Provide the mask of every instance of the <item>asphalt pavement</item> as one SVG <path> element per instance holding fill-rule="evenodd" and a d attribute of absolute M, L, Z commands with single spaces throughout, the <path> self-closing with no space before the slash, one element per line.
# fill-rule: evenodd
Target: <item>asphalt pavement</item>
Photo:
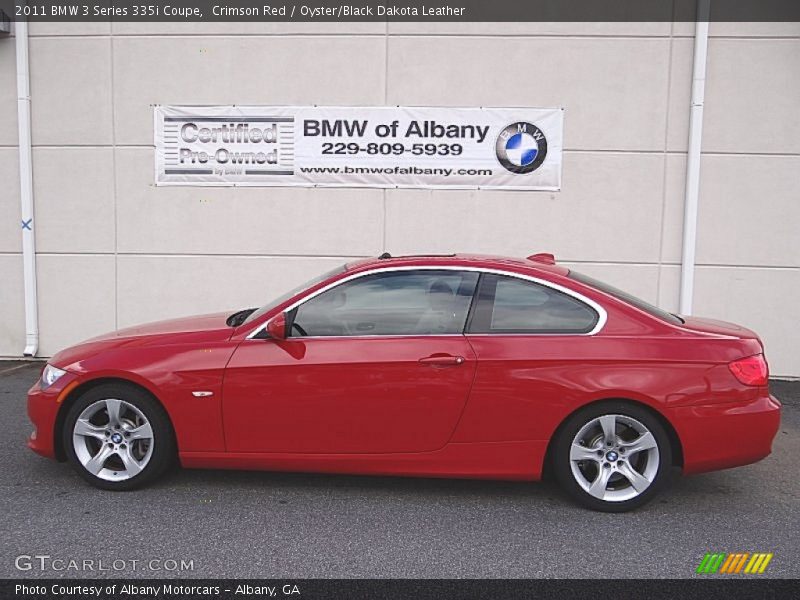
<path fill-rule="evenodd" d="M 756 465 L 691 477 L 677 477 L 668 491 L 643 509 L 627 514 L 598 514 L 573 505 L 554 484 L 179 470 L 145 490 L 123 493 L 102 492 L 86 484 L 67 465 L 41 458 L 27 449 L 25 442 L 30 430 L 25 409 L 25 395 L 42 365 L 0 361 L 0 577 L 154 577 L 343 578 L 696 577 L 695 569 L 706 552 L 774 552 L 765 577 L 800 577 L 800 382 L 772 382 L 772 391 L 784 404 L 783 422 L 771 456 Z"/>

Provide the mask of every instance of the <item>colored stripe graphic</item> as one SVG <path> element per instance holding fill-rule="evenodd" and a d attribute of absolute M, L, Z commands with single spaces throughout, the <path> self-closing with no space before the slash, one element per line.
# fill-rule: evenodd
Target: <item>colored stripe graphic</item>
<path fill-rule="evenodd" d="M 738 560 L 739 556 L 738 554 L 729 554 L 722 567 L 720 571 L 722 573 L 727 573 L 731 572 L 731 568 L 734 563 Z"/>
<path fill-rule="evenodd" d="M 702 574 L 713 574 L 717 573 L 724 574 L 763 574 L 773 557 L 773 553 L 706 553 L 697 568 L 695 573 Z"/>
<path fill-rule="evenodd" d="M 749 556 L 749 553 L 743 553 L 740 558 L 737 564 L 734 572 L 736 573 L 740 573 L 745 563 L 745 562 Z"/>
<path fill-rule="evenodd" d="M 706 553 L 704 557 L 699 565 L 696 570 L 696 573 L 700 574 L 701 573 L 705 573 L 706 571 L 705 570 L 710 559 L 710 554 Z"/>
<path fill-rule="evenodd" d="M 703 559 L 697 569 L 696 573 L 716 573 L 726 556 L 726 553 L 713 553 L 715 554 L 706 553 Z"/>
<path fill-rule="evenodd" d="M 739 573 L 746 560 L 751 555 L 748 553 L 735 553 L 728 555 L 728 558 L 719 573 Z"/>
<path fill-rule="evenodd" d="M 773 555 L 772 553 L 755 553 L 752 557 L 744 571 L 746 573 L 753 573 L 751 574 L 762 573 L 765 571 L 766 567 L 771 560 Z"/>

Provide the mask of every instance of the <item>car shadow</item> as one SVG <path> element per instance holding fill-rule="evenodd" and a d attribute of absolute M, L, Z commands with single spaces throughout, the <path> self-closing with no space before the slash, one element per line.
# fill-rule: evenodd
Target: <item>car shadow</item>
<path fill-rule="evenodd" d="M 177 469 L 172 473 L 152 486 L 168 488 L 183 486 L 194 488 L 201 487 L 210 492 L 215 491 L 274 489 L 298 492 L 354 492 L 372 495 L 402 495 L 412 496 L 470 497 L 486 496 L 535 498 L 563 502 L 562 491 L 551 481 L 536 482 L 466 479 L 331 474 L 259 471 L 213 470 L 195 469 Z"/>
<path fill-rule="evenodd" d="M 262 471 L 183 469 L 177 467 L 143 489 L 132 493 L 151 497 L 160 496 L 182 495 L 188 492 L 210 498 L 232 496 L 240 498 L 261 496 L 265 500 L 268 494 L 275 503 L 284 504 L 299 497 L 317 497 L 346 496 L 372 498 L 377 500 L 396 499 L 425 502 L 441 501 L 485 504 L 499 501 L 515 503 L 519 501 L 543 507 L 580 508 L 552 481 L 515 481 L 332 474 Z M 635 512 L 658 510 L 666 505 L 686 505 L 723 506 L 739 495 L 746 496 L 753 483 L 743 485 L 742 474 L 747 479 L 760 479 L 760 471 L 751 467 L 683 477 L 675 470 L 668 488 L 651 503 Z M 92 487 L 80 479 L 67 464 L 31 457 L 25 470 L 26 479 L 32 475 L 39 487 L 46 486 L 55 496 L 92 493 Z M 8 481 L 9 487 L 25 485 L 19 482 Z"/>

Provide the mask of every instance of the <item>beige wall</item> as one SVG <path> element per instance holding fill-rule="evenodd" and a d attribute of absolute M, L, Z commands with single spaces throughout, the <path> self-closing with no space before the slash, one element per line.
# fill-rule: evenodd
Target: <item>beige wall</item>
<path fill-rule="evenodd" d="M 313 274 L 352 257 L 389 252 L 474 251 L 523 256 L 541 250 L 553 251 L 560 260 L 675 311 L 677 307 L 693 25 L 680 23 L 440 24 L 249 24 L 103 23 L 99 24 L 32 24 L 30 42 L 41 355 L 50 355 L 66 345 L 107 330 L 159 318 L 259 304 Z M 560 193 L 481 191 L 162 188 L 153 187 L 152 107 L 152 103 L 565 106 L 564 188 Z M 800 24 L 744 24 L 711 24 L 700 208 L 695 312 L 740 322 L 762 333 L 774 374 L 800 376 L 800 117 Z M 0 154 L 0 356 L 18 356 L 24 345 L 16 144 L 13 38 L 0 39 Z"/>

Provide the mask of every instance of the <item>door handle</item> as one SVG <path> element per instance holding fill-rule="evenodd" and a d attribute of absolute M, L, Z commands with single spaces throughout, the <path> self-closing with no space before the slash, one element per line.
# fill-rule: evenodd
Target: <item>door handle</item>
<path fill-rule="evenodd" d="M 443 356 L 439 355 L 440 356 L 431 356 L 419 359 L 420 363 L 436 366 L 443 366 L 460 365 L 466 361 L 463 356 L 457 356 L 447 355 Z"/>

